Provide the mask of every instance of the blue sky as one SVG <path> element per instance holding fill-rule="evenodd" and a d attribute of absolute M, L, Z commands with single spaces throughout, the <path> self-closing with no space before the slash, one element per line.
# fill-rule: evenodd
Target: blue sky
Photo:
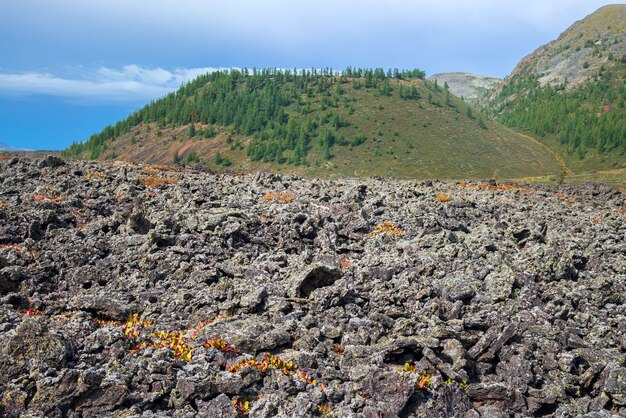
<path fill-rule="evenodd" d="M 199 74 L 218 68 L 243 67 L 317 68 L 326 67 L 342 69 L 347 66 L 424 69 L 428 75 L 441 72 L 464 71 L 500 77 L 506 76 L 521 58 L 556 37 L 571 24 L 610 2 L 591 0 L 442 0 L 436 1 L 414 0 L 322 0 L 312 1 L 280 0 L 268 2 L 249 0 L 212 1 L 208 0 L 0 0 L 0 143 L 31 149 L 62 149 L 75 140 L 81 140 L 122 118 L 152 99 L 158 98 Z"/>

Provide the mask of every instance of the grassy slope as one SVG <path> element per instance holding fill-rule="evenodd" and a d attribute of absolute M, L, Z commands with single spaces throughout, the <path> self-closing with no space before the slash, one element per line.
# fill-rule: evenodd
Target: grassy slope
<path fill-rule="evenodd" d="M 295 167 L 287 165 L 273 165 L 250 162 L 245 156 L 245 146 L 250 138 L 232 136 L 232 140 L 243 145 L 244 149 L 234 149 L 226 143 L 229 132 L 228 128 L 216 127 L 220 133 L 213 139 L 189 138 L 187 126 L 163 128 L 160 132 L 154 124 L 139 126 L 110 143 L 102 158 L 113 158 L 138 161 L 171 163 L 172 157 L 177 150 L 184 159 L 192 149 L 198 153 L 203 163 L 214 169 L 221 169 L 212 162 L 217 151 L 235 163 L 228 169 L 239 171 L 252 171 L 262 169 L 311 176 L 331 177 L 375 175 L 391 175 L 401 178 L 509 178 L 527 176 L 553 175 L 560 171 L 558 162 L 539 145 L 495 122 L 487 121 L 488 129 L 478 127 L 478 113 L 474 110 L 475 118 L 466 117 L 467 105 L 452 95 L 452 106 L 445 106 L 445 93 L 441 87 L 436 93 L 428 89 L 422 80 L 401 81 L 392 80 L 393 93 L 390 97 L 382 96 L 374 89 L 354 89 L 350 83 L 342 85 L 346 92 L 339 108 L 321 110 L 321 97 L 306 98 L 311 102 L 313 112 L 306 117 L 316 118 L 329 110 L 348 119 L 351 125 L 338 131 L 347 140 L 362 133 L 369 139 L 358 147 L 338 146 L 331 148 L 334 156 L 331 160 L 325 160 L 315 144 L 307 157 L 310 167 Z M 399 98 L 398 89 L 399 83 L 415 83 L 422 98 L 418 100 L 406 100 Z M 429 92 L 440 106 L 428 103 Z M 352 105 L 354 112 L 350 115 L 348 103 Z"/>

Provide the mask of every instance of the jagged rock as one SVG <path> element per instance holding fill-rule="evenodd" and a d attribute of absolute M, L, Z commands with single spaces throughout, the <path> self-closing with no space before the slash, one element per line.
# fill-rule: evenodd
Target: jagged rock
<path fill-rule="evenodd" d="M 18 162 L 0 161 L 0 195 L 6 206 L 0 210 L 0 342 L 0 416 L 243 416 L 239 402 L 249 401 L 250 417 L 282 417 L 323 415 L 388 417 L 507 416 L 605 416 L 626 414 L 624 379 L 626 319 L 623 194 L 593 185 L 560 187 L 528 186 L 526 193 L 468 187 L 442 182 L 416 182 L 374 178 L 313 181 L 286 176 L 216 176 L 191 170 L 158 172 L 177 181 L 151 190 L 139 181 L 151 167 L 71 161 L 43 176 L 39 161 L 21 157 Z M 289 203 L 260 199 L 272 191 L 298 196 Z M 372 230 L 386 221 L 400 227 L 404 236 Z M 35 203 L 31 196 L 49 193 L 56 198 Z M 453 199 L 441 204 L 433 196 L 447 192 Z M 417 390 L 416 383 L 428 376 L 431 385 Z M 86 173 L 104 174 L 90 182 Z M 562 203 L 565 193 L 572 205 Z"/>
<path fill-rule="evenodd" d="M 57 156 L 49 155 L 43 159 L 38 163 L 38 167 L 41 168 L 56 168 L 65 165 L 65 161 Z"/>
<path fill-rule="evenodd" d="M 414 392 L 415 388 L 415 382 L 407 375 L 381 370 L 377 370 L 364 380 L 364 388 L 363 390 L 373 404 L 375 405 L 376 411 L 386 417 L 390 417 L 397 416 L 407 403 Z"/>

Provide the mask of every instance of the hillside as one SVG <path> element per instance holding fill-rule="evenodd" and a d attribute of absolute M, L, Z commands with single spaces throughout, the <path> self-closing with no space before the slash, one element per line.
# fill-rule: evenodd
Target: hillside
<path fill-rule="evenodd" d="M 624 195 L 605 186 L 518 186 L 513 184 L 403 181 L 391 179 L 308 180 L 266 173 L 251 175 L 211 175 L 193 170 L 115 162 L 69 161 L 15 157 L 0 160 L 0 342 L 0 416 L 7 417 L 197 417 L 259 418 L 316 417 L 614 417 L 626 415 L 626 261 L 623 256 L 626 233 Z"/>
<path fill-rule="evenodd" d="M 487 96 L 492 92 L 502 83 L 501 79 L 497 78 L 467 73 L 456 72 L 454 73 L 447 73 L 435 74 L 428 77 L 429 80 L 436 80 L 438 84 L 443 86 L 447 83 L 452 94 L 458 97 L 463 98 L 466 102 L 474 104 L 478 102 L 480 98 Z"/>
<path fill-rule="evenodd" d="M 555 40 L 537 50 L 523 59 L 491 96 L 487 109 L 501 122 L 509 126 L 527 131 L 541 138 L 544 143 L 562 155 L 572 169 L 577 172 L 604 169 L 618 169 L 626 166 L 626 5 L 610 5 L 575 23 Z"/>
<path fill-rule="evenodd" d="M 73 145 L 65 152 L 65 156 L 167 163 L 178 161 L 206 166 L 214 170 L 253 171 L 262 169 L 313 176 L 335 177 L 341 176 L 390 175 L 405 178 L 505 178 L 557 174 L 561 169 L 558 162 L 540 145 L 486 118 L 443 87 L 424 79 L 424 73 L 418 70 L 400 72 L 396 71 L 349 69 L 339 76 L 329 71 L 286 72 L 273 70 L 215 73 L 200 77 L 164 98 L 153 102 L 121 122 L 90 138 L 87 142 Z"/>

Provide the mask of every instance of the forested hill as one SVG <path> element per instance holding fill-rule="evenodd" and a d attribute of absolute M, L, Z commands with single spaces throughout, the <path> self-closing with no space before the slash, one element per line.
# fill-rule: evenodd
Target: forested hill
<path fill-rule="evenodd" d="M 614 168 L 626 166 L 626 5 L 610 5 L 602 8 L 586 18 L 574 24 L 554 41 L 540 48 L 522 60 L 515 69 L 493 95 L 489 104 L 490 111 L 498 120 L 511 127 L 525 130 L 540 138 L 567 159 L 572 167 L 580 171 L 595 168 Z"/>
<path fill-rule="evenodd" d="M 333 176 L 346 175 L 391 175 L 408 178 L 475 178 L 496 177 L 505 178 L 559 173 L 558 163 L 538 144 L 484 117 L 477 111 L 450 93 L 447 87 L 424 79 L 424 71 L 417 70 L 348 69 L 339 74 L 330 70 L 290 71 L 274 70 L 232 70 L 204 75 L 182 86 L 179 90 L 151 103 L 113 126 L 109 126 L 83 143 L 75 143 L 65 151 L 65 155 L 99 159 L 120 159 L 148 162 L 200 164 L 216 169 L 250 171 L 264 168 L 301 174 Z"/>

